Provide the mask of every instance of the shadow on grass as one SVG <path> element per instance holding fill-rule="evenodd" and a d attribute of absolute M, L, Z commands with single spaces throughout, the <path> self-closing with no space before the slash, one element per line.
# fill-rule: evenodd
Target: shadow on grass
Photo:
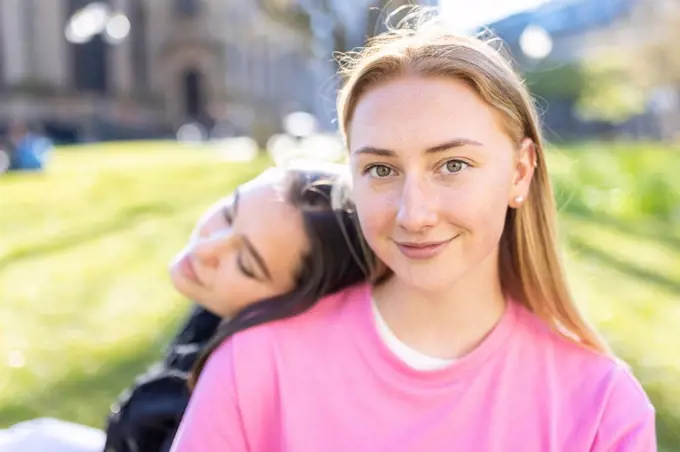
<path fill-rule="evenodd" d="M 677 406 L 672 406 L 668 399 L 664 395 L 664 389 L 661 387 L 655 387 L 646 385 L 645 390 L 656 410 L 656 421 L 657 441 L 661 449 L 669 451 L 680 451 L 680 419 Z"/>
<path fill-rule="evenodd" d="M 659 372 L 664 373 L 663 369 L 650 369 L 640 362 L 641 357 L 628 354 L 626 350 L 616 350 L 616 354 L 631 365 L 655 408 L 657 414 L 656 422 L 659 450 L 665 452 L 680 451 L 680 408 L 677 404 L 677 400 L 668 397 L 666 393 L 669 387 L 674 387 L 671 375 L 667 379 L 659 378 Z M 674 292 L 680 292 L 680 281 L 665 276 L 657 273 L 652 269 L 639 267 L 628 261 L 617 258 L 576 238 L 567 236 L 568 243 L 575 252 L 599 262 L 604 266 L 614 269 L 624 275 L 646 281 L 661 288 Z M 602 217 L 591 212 L 577 211 L 568 211 L 568 213 L 589 220 L 612 227 L 622 232 L 634 235 L 641 235 L 664 242 L 680 249 L 680 240 L 668 234 L 656 234 L 648 229 L 645 233 L 635 225 L 629 225 L 612 218 Z"/>
<path fill-rule="evenodd" d="M 626 275 L 645 280 L 662 288 L 674 292 L 680 292 L 680 282 L 657 273 L 652 270 L 641 268 L 634 265 L 627 261 L 621 260 L 578 239 L 569 236 L 568 242 L 572 249 L 583 256 L 596 259 L 606 266 L 614 269 Z"/>
<path fill-rule="evenodd" d="M 0 428 L 5 428 L 21 421 L 41 417 L 52 417 L 86 424 L 103 429 L 110 408 L 121 392 L 132 384 L 136 376 L 147 369 L 147 367 L 160 358 L 163 346 L 167 344 L 155 337 L 151 340 L 142 341 L 127 349 L 113 359 L 104 362 L 98 372 L 88 375 L 78 375 L 54 383 L 24 398 L 0 404 Z"/>
<path fill-rule="evenodd" d="M 165 203 L 134 205 L 121 211 L 116 218 L 107 223 L 99 225 L 95 228 L 70 235 L 63 236 L 58 240 L 49 240 L 44 243 L 37 243 L 21 248 L 9 253 L 0 259 L 0 272 L 10 265 L 26 260 L 62 251 L 105 236 L 128 228 L 134 223 L 142 220 L 149 215 L 168 216 L 177 213 L 187 206 L 171 206 Z"/>
<path fill-rule="evenodd" d="M 670 248 L 676 251 L 680 251 L 680 235 L 669 230 L 673 225 L 660 222 L 654 226 L 644 222 L 628 222 L 614 217 L 599 213 L 594 212 L 576 203 L 566 203 L 562 210 L 562 212 L 577 218 L 591 221 L 598 224 L 612 228 L 622 233 L 645 238 L 657 241 Z"/>
<path fill-rule="evenodd" d="M 665 384 L 654 382 L 658 380 L 658 375 L 652 375 L 651 369 L 645 369 L 643 365 L 638 362 L 640 357 L 634 357 L 626 354 L 626 350 L 615 350 L 616 354 L 633 368 L 633 372 L 642 384 L 656 411 L 656 422 L 657 440 L 660 451 L 680 451 L 680 406 L 677 406 L 677 400 L 667 397 Z M 666 380 L 670 386 L 674 384 L 669 381 L 673 379 L 670 377 Z M 650 376 L 650 380 L 645 378 L 646 374 Z"/>

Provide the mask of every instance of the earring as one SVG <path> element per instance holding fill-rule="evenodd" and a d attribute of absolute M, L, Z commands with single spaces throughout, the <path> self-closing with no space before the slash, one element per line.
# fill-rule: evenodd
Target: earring
<path fill-rule="evenodd" d="M 520 195 L 519 195 L 514 198 L 514 202 L 515 202 L 517 206 L 521 206 L 524 201 L 524 196 Z"/>

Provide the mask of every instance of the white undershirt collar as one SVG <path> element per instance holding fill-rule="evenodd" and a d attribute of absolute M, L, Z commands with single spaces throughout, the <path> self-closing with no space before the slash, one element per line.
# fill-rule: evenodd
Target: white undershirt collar
<path fill-rule="evenodd" d="M 400 340 L 392 331 L 382 317 L 376 305 L 375 300 L 371 299 L 371 303 L 377 329 L 380 337 L 393 354 L 408 366 L 416 370 L 427 371 L 439 370 L 453 363 L 456 359 L 447 359 L 429 356 L 415 350 Z"/>

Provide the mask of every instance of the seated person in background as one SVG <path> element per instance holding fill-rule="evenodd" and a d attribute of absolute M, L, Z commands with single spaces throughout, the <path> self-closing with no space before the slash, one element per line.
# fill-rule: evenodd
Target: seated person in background
<path fill-rule="evenodd" d="M 344 195 L 348 187 L 341 166 L 324 166 L 299 169 L 270 169 L 241 187 L 230 197 L 220 201 L 200 219 L 188 245 L 173 261 L 170 272 L 173 283 L 180 292 L 196 302 L 184 326 L 170 345 L 166 358 L 136 380 L 134 386 L 122 394 L 109 414 L 105 452 L 168 451 L 189 399 L 187 381 L 190 371 L 209 342 L 219 342 L 218 326 L 223 319 L 233 318 L 239 312 L 237 328 L 299 314 L 321 297 L 366 279 L 369 268 L 374 268 L 353 218 L 353 210 Z"/>
<path fill-rule="evenodd" d="M 13 121 L 9 126 L 7 145 L 5 151 L 9 158 L 9 165 L 8 170 L 13 171 L 38 171 L 43 169 L 48 155 L 53 147 L 52 143 L 49 139 L 34 131 L 25 123 L 21 121 Z"/>

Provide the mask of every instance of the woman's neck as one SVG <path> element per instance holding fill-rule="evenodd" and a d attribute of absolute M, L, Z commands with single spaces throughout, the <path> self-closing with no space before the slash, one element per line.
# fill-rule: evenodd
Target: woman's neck
<path fill-rule="evenodd" d="M 430 292 L 406 284 L 395 275 L 387 281 L 374 289 L 373 294 L 378 310 L 389 327 L 400 340 L 416 350 L 429 356 L 443 358 L 459 358 L 476 348 L 495 326 L 503 314 L 506 303 L 499 281 L 494 284 L 484 283 L 477 278 L 465 278 L 446 290 Z"/>

